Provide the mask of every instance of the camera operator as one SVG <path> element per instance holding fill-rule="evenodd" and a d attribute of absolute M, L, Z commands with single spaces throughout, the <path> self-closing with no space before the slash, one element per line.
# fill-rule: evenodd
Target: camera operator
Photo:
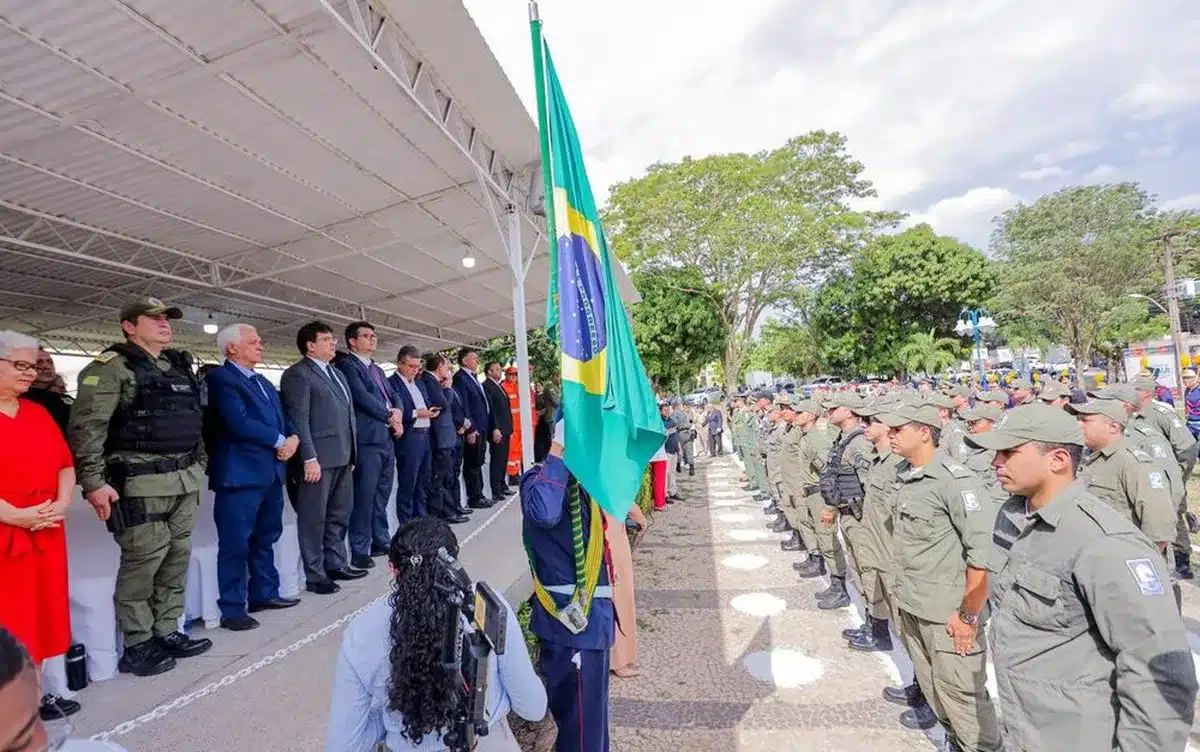
<path fill-rule="evenodd" d="M 559 728 L 555 752 L 606 752 L 609 748 L 609 693 L 610 649 L 614 640 L 615 619 L 604 538 L 602 513 L 563 463 L 563 426 L 560 411 L 551 448 L 544 463 L 526 473 L 521 484 L 523 534 L 536 589 L 530 626 L 539 639 L 539 667 L 547 683 L 550 710 Z M 576 551 L 576 541 L 583 542 L 583 551 Z"/>
<path fill-rule="evenodd" d="M 456 559 L 460 550 L 455 535 L 444 521 L 434 517 L 417 517 L 404 524 L 392 539 L 389 552 L 390 566 L 395 578 L 390 598 L 371 607 L 352 621 L 344 634 L 335 675 L 327 752 L 362 752 L 384 742 L 388 751 L 412 750 L 429 751 L 449 749 L 443 738 L 454 719 L 457 683 L 449 680 L 442 665 L 446 622 L 445 596 L 438 588 L 439 548 Z M 538 721 L 546 714 L 546 689 L 534 670 L 514 610 L 499 596 L 507 623 L 503 651 L 488 662 L 486 716 L 489 732 L 474 748 L 480 752 L 519 752 L 519 747 L 505 719 L 510 709 L 526 720 Z"/>

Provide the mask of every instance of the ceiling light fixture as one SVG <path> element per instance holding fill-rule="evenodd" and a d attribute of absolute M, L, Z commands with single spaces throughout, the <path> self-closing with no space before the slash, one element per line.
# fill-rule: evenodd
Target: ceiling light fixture
<path fill-rule="evenodd" d="M 476 261 L 475 257 L 472 255 L 470 247 L 467 246 L 461 261 L 463 267 L 467 269 L 471 269 L 475 267 Z"/>
<path fill-rule="evenodd" d="M 218 333 L 219 327 L 215 322 L 211 313 L 210 313 L 207 321 L 202 328 L 205 334 L 214 335 Z"/>

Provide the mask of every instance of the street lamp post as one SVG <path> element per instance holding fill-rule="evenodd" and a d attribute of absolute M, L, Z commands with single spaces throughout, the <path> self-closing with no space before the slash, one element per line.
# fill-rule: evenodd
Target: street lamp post
<path fill-rule="evenodd" d="M 960 336 L 973 336 L 978 370 L 978 383 L 980 391 L 985 389 L 986 380 L 985 380 L 982 344 L 983 335 L 990 334 L 995 331 L 997 325 L 986 309 L 963 309 L 957 322 L 954 331 Z"/>

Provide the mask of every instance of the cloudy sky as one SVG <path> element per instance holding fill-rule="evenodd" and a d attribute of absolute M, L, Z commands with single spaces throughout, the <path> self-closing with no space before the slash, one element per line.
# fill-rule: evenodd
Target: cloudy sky
<path fill-rule="evenodd" d="M 544 0 L 540 1 L 541 17 L 583 142 L 593 183 L 599 199 L 613 183 L 641 175 L 648 164 L 713 153 L 773 148 L 792 136 L 813 129 L 841 130 L 879 192 L 879 206 L 909 212 L 913 218 L 983 248 L 994 214 L 1070 183 L 1138 180 L 1168 208 L 1200 208 L 1200 4 L 1195 0 L 972 0 Z M 528 108 L 535 108 L 525 0 L 464 0 L 467 7 Z"/>

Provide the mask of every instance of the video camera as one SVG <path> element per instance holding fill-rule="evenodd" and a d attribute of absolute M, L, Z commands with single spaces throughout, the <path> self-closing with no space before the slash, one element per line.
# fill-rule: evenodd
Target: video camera
<path fill-rule="evenodd" d="M 455 705 L 451 715 L 452 721 L 443 738 L 446 748 L 452 752 L 469 752 L 474 749 L 476 736 L 485 736 L 488 732 L 486 709 L 488 669 L 491 654 L 502 655 L 505 649 L 507 614 L 504 604 L 490 586 L 482 582 L 473 584 L 465 569 L 443 547 L 437 552 L 437 574 L 434 588 L 445 597 L 445 627 L 441 665 L 456 686 Z"/>

